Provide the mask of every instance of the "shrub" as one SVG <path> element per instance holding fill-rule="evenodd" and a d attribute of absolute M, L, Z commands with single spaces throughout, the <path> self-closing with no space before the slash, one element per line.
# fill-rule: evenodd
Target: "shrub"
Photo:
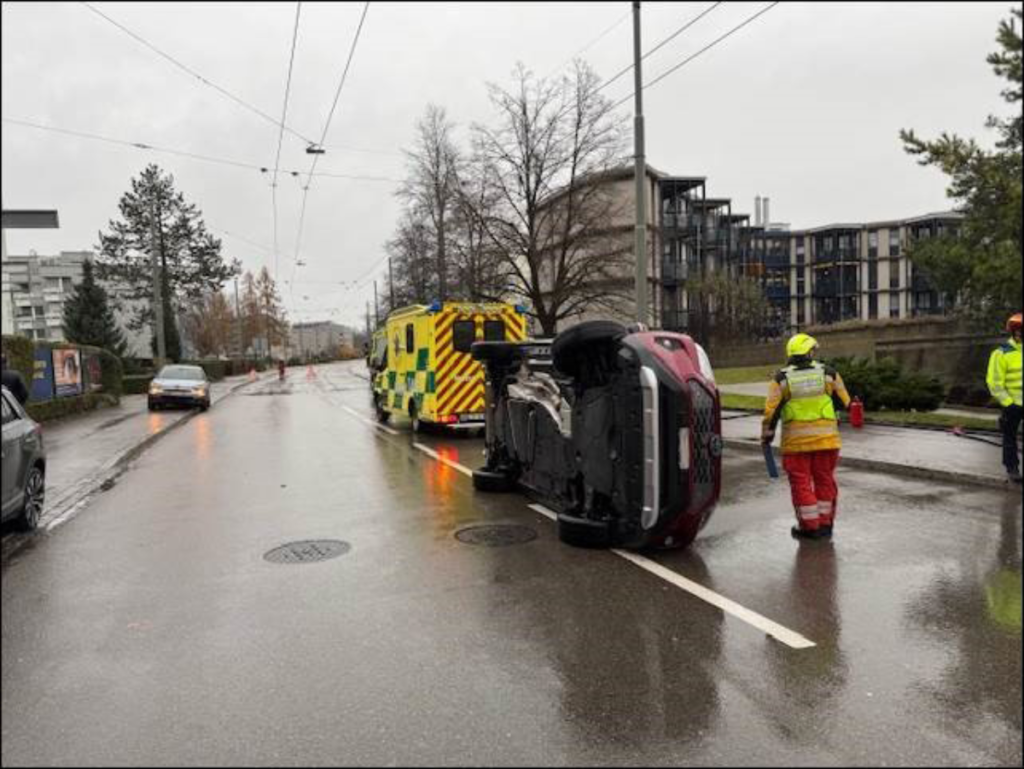
<path fill-rule="evenodd" d="M 25 337 L 10 335 L 4 335 L 1 340 L 3 352 L 7 359 L 7 363 L 10 368 L 20 372 L 26 384 L 30 389 L 34 374 L 34 346 L 33 341 Z"/>
<path fill-rule="evenodd" d="M 66 416 L 91 410 L 101 405 L 114 405 L 118 402 L 116 397 L 103 393 L 88 393 L 80 396 L 64 397 L 38 402 L 29 401 L 26 405 L 26 410 L 33 419 L 38 422 L 46 422 Z"/>
<path fill-rule="evenodd" d="M 123 393 L 127 395 L 136 394 L 144 394 L 148 393 L 148 387 L 155 374 L 152 372 L 148 374 L 136 374 L 123 377 Z"/>
<path fill-rule="evenodd" d="M 902 410 L 933 411 L 941 405 L 944 395 L 944 389 L 939 379 L 921 374 L 904 372 L 896 362 L 890 359 L 884 359 L 874 362 L 867 359 L 853 358 L 837 358 L 826 362 L 835 367 L 843 379 L 851 396 L 859 397 L 868 411 L 875 411 L 883 409 Z"/>

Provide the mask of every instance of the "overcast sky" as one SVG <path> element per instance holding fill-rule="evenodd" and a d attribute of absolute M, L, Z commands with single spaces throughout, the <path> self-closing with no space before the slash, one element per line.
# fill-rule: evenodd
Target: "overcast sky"
<path fill-rule="evenodd" d="M 1010 3 L 783 3 L 644 93 L 648 163 L 670 174 L 707 176 L 709 195 L 732 198 L 734 211 L 753 213 L 754 195 L 770 196 L 772 219 L 800 227 L 913 216 L 949 208 L 941 174 L 918 166 L 901 149 L 897 131 L 911 126 L 927 137 L 946 130 L 989 140 L 984 116 L 1008 111 L 998 95 L 1003 85 L 985 62 Z M 429 102 L 443 105 L 466 137 L 470 123 L 493 121 L 485 83 L 506 84 L 517 60 L 545 76 L 560 69 L 574 53 L 593 42 L 582 55 L 607 79 L 631 61 L 630 3 L 371 3 L 317 171 L 398 179 L 405 173 L 401 149 L 410 145 L 415 123 Z M 14 119 L 273 168 L 279 128 L 187 74 L 80 3 L 4 3 L 2 14 L 2 115 Z M 9 254 L 94 248 L 130 179 L 151 161 L 174 174 L 178 188 L 201 209 L 210 228 L 223 238 L 225 255 L 253 270 L 275 266 L 270 179 L 257 171 L 3 123 L 2 202 L 6 208 L 57 208 L 60 230 L 7 232 Z M 295 3 L 117 3 L 95 3 L 95 7 L 218 86 L 273 117 L 281 113 L 295 13 Z M 295 286 L 281 286 L 292 320 L 327 319 L 359 324 L 373 285 L 354 290 L 340 285 L 374 273 L 400 209 L 391 182 L 318 177 L 310 186 Z M 363 8 L 363 3 L 304 3 L 286 123 L 300 134 L 319 139 Z M 768 4 L 726 2 L 644 62 L 645 80 L 651 80 Z M 278 186 L 279 278 L 291 279 L 302 194 L 299 180 L 284 174 Z M 644 3 L 642 31 L 645 51 L 710 5 L 706 3 Z M 280 167 L 307 171 L 311 160 L 302 141 L 285 133 Z M 616 100 L 632 93 L 631 74 L 607 89 Z"/>

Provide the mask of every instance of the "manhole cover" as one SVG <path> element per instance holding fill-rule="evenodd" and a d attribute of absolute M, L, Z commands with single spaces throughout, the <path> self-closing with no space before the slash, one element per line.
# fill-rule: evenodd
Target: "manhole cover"
<path fill-rule="evenodd" d="M 534 540 L 537 536 L 536 532 L 529 527 L 514 525 L 483 525 L 463 528 L 455 533 L 455 538 L 464 543 L 492 547 L 497 547 L 521 544 Z"/>
<path fill-rule="evenodd" d="M 344 541 L 332 540 L 309 540 L 289 543 L 273 549 L 264 555 L 264 559 L 270 562 L 289 564 L 319 562 L 340 556 L 350 551 L 350 545 Z"/>

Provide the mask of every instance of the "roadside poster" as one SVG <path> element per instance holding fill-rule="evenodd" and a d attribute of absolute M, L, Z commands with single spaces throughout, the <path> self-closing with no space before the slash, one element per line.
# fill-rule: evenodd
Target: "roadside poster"
<path fill-rule="evenodd" d="M 85 386 L 88 392 L 94 392 L 103 390 L 101 360 L 99 354 L 87 351 L 84 355 L 84 362 Z"/>
<path fill-rule="evenodd" d="M 49 400 L 54 397 L 54 372 L 50 348 L 42 347 L 34 350 L 34 367 L 30 391 L 30 400 L 39 402 Z"/>
<path fill-rule="evenodd" d="M 52 349 L 55 387 L 57 397 L 75 396 L 82 394 L 82 373 L 81 354 L 79 349 Z"/>

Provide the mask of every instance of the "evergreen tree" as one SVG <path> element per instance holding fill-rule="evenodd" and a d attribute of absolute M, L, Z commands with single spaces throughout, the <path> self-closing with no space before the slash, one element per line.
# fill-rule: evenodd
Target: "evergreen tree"
<path fill-rule="evenodd" d="M 906 151 L 919 157 L 919 164 L 937 167 L 951 178 L 947 195 L 956 200 L 965 217 L 960 233 L 917 242 L 910 248 L 910 256 L 929 276 L 939 290 L 971 315 L 989 324 L 1001 322 L 1010 312 L 1019 311 L 1022 303 L 1022 118 L 1020 105 L 1022 97 L 1022 37 L 1016 26 L 1022 19 L 1021 8 L 1011 10 L 1015 18 L 1002 21 L 996 38 L 1002 50 L 986 57 L 997 75 L 1006 79 L 1009 85 L 1002 93 L 1004 100 L 1016 108 L 1009 118 L 989 117 L 986 125 L 997 130 L 1000 137 L 994 151 L 986 151 L 973 140 L 945 133 L 933 142 L 920 139 L 911 131 L 900 132 Z"/>
<path fill-rule="evenodd" d="M 121 220 L 110 220 L 108 233 L 100 233 L 98 277 L 125 287 L 125 299 L 140 300 L 129 325 L 135 330 L 153 324 L 151 255 L 154 248 L 158 248 L 162 278 L 165 336 L 168 357 L 176 361 L 180 356 L 180 342 L 176 319 L 183 307 L 212 292 L 219 291 L 226 280 L 238 273 L 237 263 L 227 264 L 221 254 L 221 242 L 207 231 L 200 212 L 195 205 L 186 202 L 183 194 L 175 189 L 173 176 L 162 172 L 156 164 L 150 164 L 138 177 L 131 180 L 131 189 L 122 196 L 119 205 Z"/>
<path fill-rule="evenodd" d="M 68 341 L 100 347 L 123 357 L 127 346 L 109 305 L 106 290 L 95 281 L 93 263 L 87 259 L 83 264 L 83 280 L 75 289 L 73 294 L 65 303 L 63 313 L 63 324 L 65 336 Z"/>

